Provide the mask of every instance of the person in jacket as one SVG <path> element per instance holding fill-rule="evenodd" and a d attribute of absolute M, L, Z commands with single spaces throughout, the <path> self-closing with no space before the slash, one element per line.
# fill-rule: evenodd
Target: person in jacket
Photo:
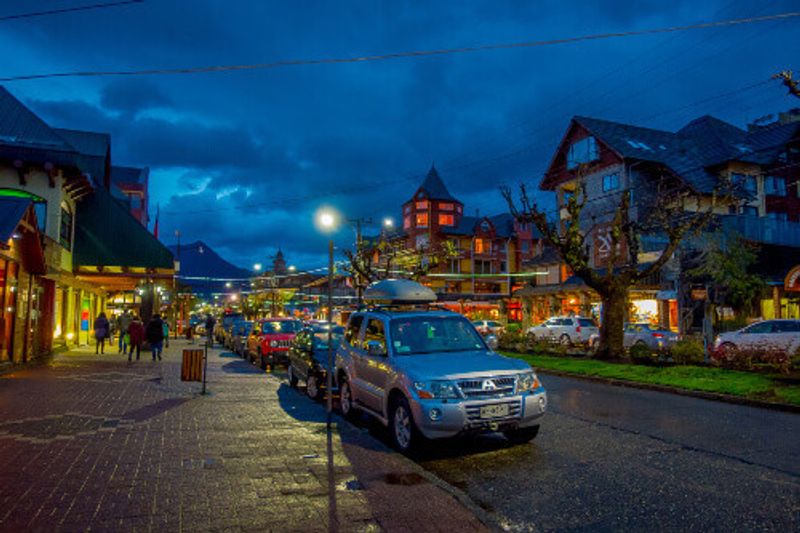
<path fill-rule="evenodd" d="M 209 314 L 205 322 L 205 326 L 207 338 L 207 342 L 209 347 L 213 347 L 214 343 L 213 341 L 214 337 L 213 332 L 216 322 L 213 316 Z"/>
<path fill-rule="evenodd" d="M 105 339 L 110 336 L 110 324 L 104 312 L 101 312 L 94 322 L 94 333 L 96 341 L 96 354 L 104 354 Z"/>
<path fill-rule="evenodd" d="M 128 331 L 128 328 L 134 316 L 128 310 L 124 310 L 123 313 L 118 316 L 116 322 L 116 328 L 119 335 L 118 345 L 119 353 L 124 354 L 127 350 L 125 339 L 125 336 Z"/>
<path fill-rule="evenodd" d="M 129 325 L 127 334 L 129 338 L 129 347 L 128 360 L 130 363 L 135 347 L 136 353 L 136 360 L 140 360 L 140 352 L 142 343 L 144 339 L 144 326 L 142 322 L 138 317 L 138 316 L 133 315 Z"/>
<path fill-rule="evenodd" d="M 148 323 L 145 329 L 145 336 L 151 347 L 153 361 L 162 359 L 161 354 L 163 350 L 164 329 L 163 322 L 159 314 L 155 314 Z"/>

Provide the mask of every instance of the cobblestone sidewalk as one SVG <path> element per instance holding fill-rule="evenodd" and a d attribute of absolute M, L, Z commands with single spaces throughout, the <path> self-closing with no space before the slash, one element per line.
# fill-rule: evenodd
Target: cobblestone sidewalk
<path fill-rule="evenodd" d="M 98 357 L 88 350 L 59 355 L 49 364 L 0 377 L 0 529 L 55 531 L 204 531 L 208 530 L 335 531 L 470 531 L 486 529 L 469 509 L 411 462 L 394 453 L 365 432 L 337 418 L 333 432 L 326 432 L 323 407 L 308 400 L 276 376 L 266 375 L 230 353 L 214 350 L 209 355 L 208 395 L 200 396 L 200 384 L 180 382 L 180 353 L 186 341 L 172 341 L 161 362 L 152 362 L 148 353 L 132 363 L 114 352 Z"/>

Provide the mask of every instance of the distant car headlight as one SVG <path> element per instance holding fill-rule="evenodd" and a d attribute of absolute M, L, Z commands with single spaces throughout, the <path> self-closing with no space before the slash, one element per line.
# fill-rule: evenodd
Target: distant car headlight
<path fill-rule="evenodd" d="M 517 388 L 516 392 L 519 393 L 532 391 L 537 389 L 541 386 L 538 378 L 534 372 L 526 372 L 517 376 Z"/>
<path fill-rule="evenodd" d="M 419 398 L 424 399 L 456 399 L 460 398 L 459 391 L 455 383 L 448 381 L 431 381 L 427 382 L 415 382 L 414 387 Z"/>
<path fill-rule="evenodd" d="M 278 346 L 278 342 L 275 340 L 273 340 L 269 342 L 270 347 L 274 347 L 273 348 Z"/>

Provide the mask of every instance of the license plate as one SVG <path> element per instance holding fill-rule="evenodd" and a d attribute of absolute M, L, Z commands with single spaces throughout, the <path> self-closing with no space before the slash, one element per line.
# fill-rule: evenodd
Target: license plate
<path fill-rule="evenodd" d="M 492 405 L 482 406 L 480 409 L 480 418 L 485 419 L 496 418 L 508 416 L 509 412 L 509 406 L 506 404 L 501 404 L 499 405 Z"/>

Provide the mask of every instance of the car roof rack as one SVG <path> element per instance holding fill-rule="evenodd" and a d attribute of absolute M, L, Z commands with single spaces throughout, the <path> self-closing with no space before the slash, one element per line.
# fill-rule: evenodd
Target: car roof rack
<path fill-rule="evenodd" d="M 426 305 L 435 302 L 437 298 L 435 293 L 429 288 L 415 281 L 404 279 L 386 279 L 370 284 L 364 291 L 363 298 L 369 305 L 378 306 L 393 306 Z"/>

